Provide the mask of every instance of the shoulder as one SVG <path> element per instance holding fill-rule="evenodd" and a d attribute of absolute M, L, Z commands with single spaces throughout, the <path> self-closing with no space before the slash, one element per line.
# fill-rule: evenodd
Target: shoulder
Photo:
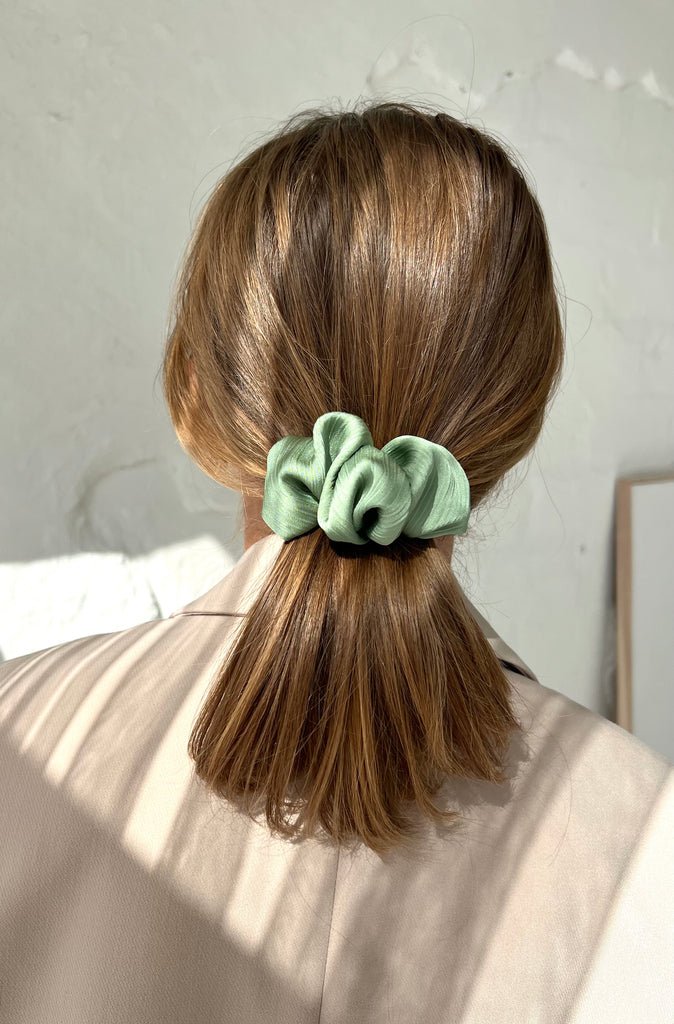
<path fill-rule="evenodd" d="M 594 825 L 599 834 L 604 827 L 609 832 L 618 828 L 628 832 L 644 821 L 664 791 L 669 791 L 674 775 L 674 766 L 660 753 L 615 723 L 559 692 L 540 683 L 509 672 L 512 687 L 514 712 L 522 727 L 522 741 L 525 749 L 523 775 L 537 772 L 540 779 L 555 780 L 560 791 L 565 791 L 574 813 Z"/>
<path fill-rule="evenodd" d="M 667 759 L 636 736 L 600 714 L 595 712 L 562 693 L 541 683 L 512 672 L 507 672 L 512 684 L 514 704 L 523 726 L 530 734 L 534 746 L 538 748 L 545 742 L 545 737 L 552 734 L 562 742 L 577 750 L 586 749 L 593 752 L 594 758 L 610 753 L 619 760 L 605 764 L 607 770 L 614 771 L 622 764 L 633 764 L 641 768 L 648 767 L 658 775 L 673 767 Z"/>
<path fill-rule="evenodd" d="M 7 660 L 0 664 L 0 687 L 12 679 L 41 673 L 52 668 L 57 664 L 80 660 L 94 653 L 98 653 L 110 648 L 122 646 L 127 642 L 133 640 L 143 633 L 156 628 L 168 620 L 156 619 L 117 632 L 94 634 L 36 650 Z"/>
<path fill-rule="evenodd" d="M 603 1019 L 669 1021 L 674 1003 L 674 984 L 668 980 L 674 955 L 674 889 L 671 878 L 674 855 L 674 767 L 665 757 L 625 729 L 558 692 L 519 676 L 513 682 L 530 756 L 522 789 L 537 793 L 533 804 L 543 816 L 545 826 L 533 844 L 542 864 L 548 851 L 552 863 L 540 871 L 547 871 L 543 903 L 562 893 L 565 906 L 570 909 L 575 937 L 583 928 L 592 933 L 592 958 L 574 1011 L 574 1024 L 590 1024 Z M 541 839 L 544 832 L 552 834 L 551 851 Z"/>
<path fill-rule="evenodd" d="M 204 687 L 226 644 L 235 621 L 215 615 L 177 615 L 151 620 L 121 631 L 88 636 L 19 656 L 0 664 L 0 730 L 11 731 L 15 741 L 23 744 L 26 736 L 35 732 L 35 722 L 58 721 L 63 725 L 72 716 L 98 715 L 99 711 L 123 725 L 132 714 L 145 721 L 158 706 L 173 706 L 196 681 Z"/>
<path fill-rule="evenodd" d="M 168 620 L 157 619 L 117 632 L 91 635 L 48 647 L 10 659 L 0 664 L 0 727 L 21 710 L 27 721 L 40 712 L 41 707 L 54 704 L 62 698 L 67 688 L 69 696 L 77 692 L 81 695 L 106 671 L 112 679 L 121 671 L 132 666 L 149 644 L 154 644 L 165 630 Z"/>

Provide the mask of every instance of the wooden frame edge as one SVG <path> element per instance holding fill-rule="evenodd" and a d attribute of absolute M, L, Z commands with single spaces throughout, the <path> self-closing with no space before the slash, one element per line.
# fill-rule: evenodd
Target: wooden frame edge
<path fill-rule="evenodd" d="M 616 481 L 616 642 L 617 646 L 616 699 L 616 723 L 626 730 L 632 733 L 633 721 L 632 687 L 632 574 L 631 511 L 631 490 L 635 478 L 621 478 Z"/>

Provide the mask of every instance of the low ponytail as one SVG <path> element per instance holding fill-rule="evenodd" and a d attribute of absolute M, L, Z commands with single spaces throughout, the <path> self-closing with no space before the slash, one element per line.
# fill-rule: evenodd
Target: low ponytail
<path fill-rule="evenodd" d="M 502 485 L 506 473 L 532 450 L 561 377 L 564 342 L 545 221 L 532 187 L 502 142 L 442 111 L 387 101 L 355 111 L 303 110 L 234 165 L 217 184 L 201 213 L 182 267 L 163 367 L 164 392 L 178 439 L 200 467 L 223 486 L 263 499 L 269 453 L 279 438 L 309 436 L 318 418 L 333 409 L 362 417 L 378 450 L 397 437 L 410 434 L 442 448 L 459 462 L 469 483 L 471 514 Z M 323 835 L 339 843 L 358 838 L 379 852 L 414 841 L 416 809 L 435 822 L 459 826 L 456 812 L 433 802 L 445 777 L 504 782 L 509 737 L 518 726 L 511 709 L 509 679 L 473 616 L 434 532 L 347 544 L 316 527 L 285 541 L 254 603 L 238 624 L 194 724 L 188 747 L 197 775 L 210 790 L 255 815 L 261 806 L 270 829 L 283 836 Z"/>
<path fill-rule="evenodd" d="M 509 683 L 492 648 L 469 611 L 447 557 L 431 542 L 402 537 L 387 547 L 339 545 L 317 530 L 283 544 L 265 585 L 241 623 L 237 637 L 198 716 L 188 747 L 199 777 L 212 790 L 254 816 L 259 809 L 258 794 L 265 794 L 265 814 L 270 831 L 286 837 L 324 834 L 341 843 L 358 836 L 378 853 L 413 841 L 418 831 L 403 808 L 411 800 L 435 823 L 450 824 L 458 813 L 437 808 L 432 799 L 446 776 L 503 782 L 502 762 L 512 730 L 518 726 L 509 704 Z M 297 786 L 295 800 L 287 796 Z"/>

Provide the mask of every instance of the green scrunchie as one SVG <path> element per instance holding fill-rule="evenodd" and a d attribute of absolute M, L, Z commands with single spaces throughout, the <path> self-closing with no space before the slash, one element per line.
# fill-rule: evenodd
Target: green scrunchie
<path fill-rule="evenodd" d="M 371 541 L 387 546 L 402 533 L 408 536 L 427 539 L 449 534 L 465 534 L 470 512 L 470 489 L 467 477 L 461 465 L 445 447 L 416 435 L 402 435 L 391 440 L 380 450 L 373 446 L 370 432 L 363 420 L 355 414 L 333 411 L 320 416 L 314 424 L 313 438 L 287 435 L 269 449 L 261 517 L 273 532 L 288 540 L 309 532 L 318 525 L 332 540 L 361 545 Z"/>

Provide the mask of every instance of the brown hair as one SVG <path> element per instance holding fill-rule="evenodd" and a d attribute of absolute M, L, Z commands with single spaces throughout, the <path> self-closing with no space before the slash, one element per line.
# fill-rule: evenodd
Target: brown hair
<path fill-rule="evenodd" d="M 446 113 L 401 102 L 382 102 L 351 110 L 304 109 L 230 169 L 218 183 L 200 215 L 177 282 L 175 314 L 163 361 L 163 389 L 181 444 L 205 472 L 225 486 L 262 498 L 269 447 L 286 434 L 310 436 L 317 416 L 335 409 L 360 415 L 378 447 L 400 434 L 418 434 L 448 448 L 467 472 L 473 511 L 535 444 L 562 370 L 563 336 L 544 216 L 522 172 L 496 139 Z M 267 580 L 245 618 L 196 719 L 187 750 L 204 785 L 254 816 L 255 802 L 262 800 L 271 832 L 288 837 L 325 833 L 338 843 L 358 837 L 380 854 L 418 834 L 403 807 L 411 800 L 435 823 L 453 822 L 458 812 L 440 810 L 431 800 L 446 775 L 502 783 L 511 731 L 521 728 L 511 709 L 509 679 L 465 602 L 448 558 L 430 541 L 401 537 L 388 546 L 337 544 L 319 528 L 283 544 Z M 198 380 L 198 395 L 190 385 L 190 357 Z"/>

